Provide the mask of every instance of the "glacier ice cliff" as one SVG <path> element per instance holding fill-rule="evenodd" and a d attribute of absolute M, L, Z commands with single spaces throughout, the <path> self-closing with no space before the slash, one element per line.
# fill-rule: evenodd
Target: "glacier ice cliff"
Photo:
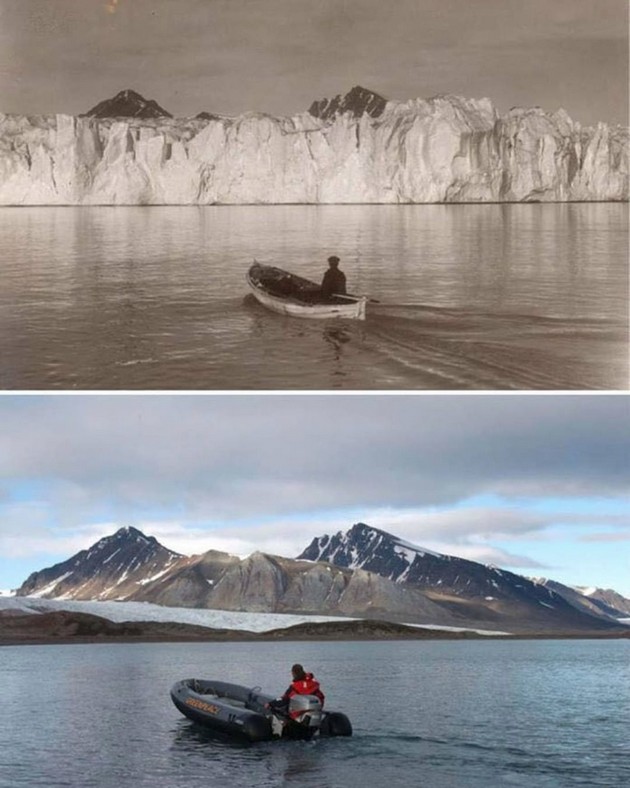
<path fill-rule="evenodd" d="M 321 118 L 308 112 L 285 118 L 251 113 L 234 118 L 209 116 L 191 119 L 0 115 L 0 205 L 163 204 L 387 203 L 566 201 L 628 201 L 628 129 L 601 124 L 587 128 L 573 121 L 563 109 L 549 115 L 540 108 L 514 109 L 501 117 L 489 100 L 439 96 L 427 100 L 387 101 L 375 113 L 323 112 Z"/>

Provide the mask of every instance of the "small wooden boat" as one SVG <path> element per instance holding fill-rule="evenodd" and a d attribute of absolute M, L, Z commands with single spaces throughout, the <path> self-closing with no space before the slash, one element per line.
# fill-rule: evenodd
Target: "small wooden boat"
<path fill-rule="evenodd" d="M 328 299 L 322 298 L 320 286 L 316 283 L 273 266 L 264 265 L 254 262 L 246 276 L 247 282 L 255 297 L 262 305 L 275 312 L 296 317 L 316 319 L 342 318 L 364 320 L 366 316 L 367 297 L 350 295 L 334 296 Z"/>
<path fill-rule="evenodd" d="M 174 684 L 170 692 L 173 702 L 180 712 L 193 721 L 218 733 L 254 742 L 278 739 L 310 739 L 316 736 L 352 736 L 352 726 L 347 716 L 340 712 L 324 711 L 318 698 L 308 695 L 296 696 L 290 699 L 288 710 L 281 712 L 273 698 L 260 692 L 260 688 L 250 688 L 220 681 L 197 679 L 184 679 Z"/>

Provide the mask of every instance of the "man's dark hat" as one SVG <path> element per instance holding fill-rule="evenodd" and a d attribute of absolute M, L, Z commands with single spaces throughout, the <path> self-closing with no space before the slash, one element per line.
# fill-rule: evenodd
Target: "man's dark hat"
<path fill-rule="evenodd" d="M 337 264 L 340 262 L 340 258 L 336 256 L 331 256 L 328 258 L 328 262 L 332 264 Z"/>

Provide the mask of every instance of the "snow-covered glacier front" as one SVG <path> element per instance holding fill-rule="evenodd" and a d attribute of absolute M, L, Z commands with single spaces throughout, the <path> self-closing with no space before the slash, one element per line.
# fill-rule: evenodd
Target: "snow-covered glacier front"
<path fill-rule="evenodd" d="M 179 119 L 168 117 L 30 116 L 0 115 L 0 205 L 270 204 L 492 202 L 547 201 L 628 201 L 628 129 L 601 124 L 586 128 L 573 121 L 563 109 L 551 114 L 539 108 L 514 108 L 501 117 L 490 100 L 444 96 L 406 101 L 389 101 L 356 87 L 344 97 L 314 103 L 309 111 L 288 118 L 249 113 L 234 118 L 203 114 L 195 118 Z"/>

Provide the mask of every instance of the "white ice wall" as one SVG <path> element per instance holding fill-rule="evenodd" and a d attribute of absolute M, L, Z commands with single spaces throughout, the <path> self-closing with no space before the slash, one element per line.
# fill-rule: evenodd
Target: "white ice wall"
<path fill-rule="evenodd" d="M 166 119 L 152 120 L 0 115 L 0 205 L 52 204 L 381 203 L 628 200 L 628 130 L 603 124 L 584 130 L 562 110 L 550 115 L 539 109 L 514 109 L 501 118 L 488 99 L 474 100 L 445 96 L 431 99 L 388 103 L 381 117 L 341 115 L 331 121 L 322 121 L 305 114 L 286 119 L 257 114 L 214 120 Z"/>

